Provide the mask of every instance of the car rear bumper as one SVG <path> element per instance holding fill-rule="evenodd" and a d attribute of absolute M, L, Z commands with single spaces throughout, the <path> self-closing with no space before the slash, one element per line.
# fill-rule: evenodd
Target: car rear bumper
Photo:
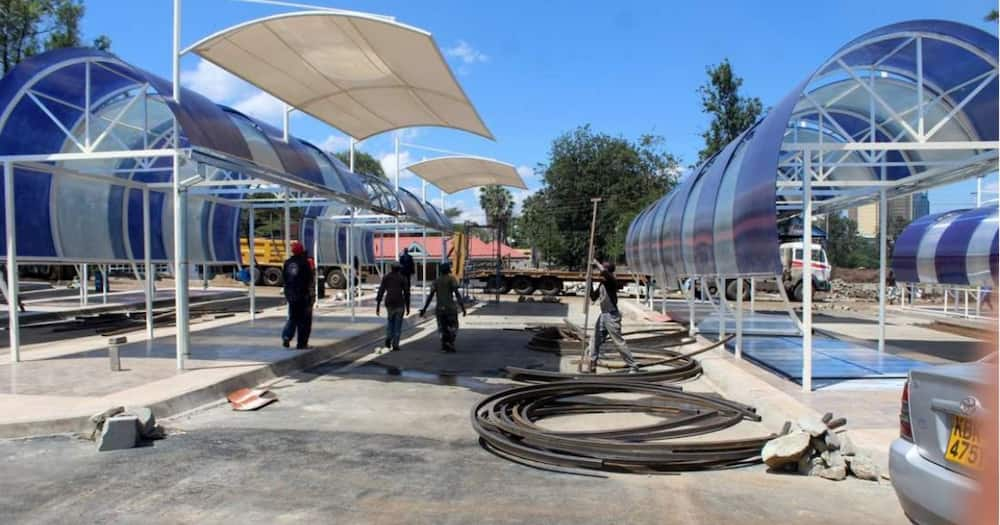
<path fill-rule="evenodd" d="M 903 510 L 909 518 L 920 525 L 939 524 L 952 524 L 965 522 L 963 513 L 969 509 L 969 504 L 977 493 L 976 483 L 968 477 L 950 470 L 928 460 L 921 456 L 917 445 L 902 439 L 897 439 L 891 445 L 889 459 L 889 467 L 892 483 Z"/>

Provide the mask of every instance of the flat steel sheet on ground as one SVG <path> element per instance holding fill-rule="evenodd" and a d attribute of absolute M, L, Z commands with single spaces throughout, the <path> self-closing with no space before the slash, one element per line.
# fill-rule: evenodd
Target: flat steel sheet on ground
<path fill-rule="evenodd" d="M 786 313 L 769 313 L 744 311 L 742 324 L 744 335 L 776 336 L 797 336 L 801 335 L 796 322 Z M 698 324 L 699 333 L 706 333 L 715 334 L 719 333 L 719 313 L 712 313 Z M 735 312 L 725 312 L 725 329 L 727 334 L 735 334 L 736 327 Z"/>
<path fill-rule="evenodd" d="M 911 369 L 928 365 L 926 363 L 885 353 L 880 354 L 876 350 L 854 343 L 814 335 L 812 366 L 814 380 L 826 381 L 856 379 L 871 379 L 904 378 Z M 798 383 L 802 382 L 802 339 L 798 337 L 774 337 L 750 336 L 743 339 L 743 355 L 769 369 Z M 726 345 L 731 352 L 734 348 L 735 340 Z"/>

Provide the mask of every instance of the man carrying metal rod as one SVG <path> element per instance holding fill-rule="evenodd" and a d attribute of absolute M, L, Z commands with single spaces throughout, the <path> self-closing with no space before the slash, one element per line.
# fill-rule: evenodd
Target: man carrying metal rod
<path fill-rule="evenodd" d="M 600 275 L 602 280 L 596 290 L 589 290 L 590 301 L 599 301 L 601 312 L 596 321 L 591 345 L 590 370 L 595 372 L 600 355 L 600 347 L 606 338 L 610 338 L 620 354 L 625 363 L 629 368 L 629 373 L 637 373 L 639 369 L 623 336 L 621 323 L 622 317 L 618 307 L 618 297 L 619 283 L 615 276 L 615 264 L 609 260 L 600 265 Z"/>
<path fill-rule="evenodd" d="M 443 262 L 440 266 L 440 276 L 434 281 L 424 306 L 420 311 L 421 318 L 425 315 L 427 309 L 433 299 L 437 296 L 436 313 L 437 323 L 441 338 L 441 352 L 451 353 L 456 351 L 454 342 L 456 338 L 459 326 L 458 317 L 458 308 L 461 308 L 462 316 L 466 316 L 466 310 L 462 301 L 458 281 L 451 273 L 451 262 Z"/>

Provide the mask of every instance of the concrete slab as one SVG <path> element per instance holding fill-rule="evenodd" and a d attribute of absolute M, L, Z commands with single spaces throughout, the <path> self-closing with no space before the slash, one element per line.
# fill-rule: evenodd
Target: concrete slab
<path fill-rule="evenodd" d="M 77 340 L 60 343 L 46 350 L 24 353 L 26 360 L 20 363 L 0 365 L 0 437 L 83 431 L 86 427 L 86 417 L 114 405 L 141 405 L 150 407 L 159 417 L 167 417 L 222 398 L 226 392 L 242 387 L 250 387 L 288 373 L 350 352 L 381 337 L 383 322 L 369 309 L 360 309 L 354 322 L 341 310 L 320 309 L 316 314 L 311 344 L 315 349 L 303 352 L 281 348 L 279 335 L 284 319 L 280 309 L 263 314 L 254 322 L 242 315 L 207 323 L 192 332 L 192 353 L 183 372 L 176 370 L 173 331 L 152 341 L 138 341 L 121 347 L 122 372 L 111 372 L 108 367 L 107 350 L 100 347 L 80 348 Z M 98 339 L 89 342 L 94 345 L 104 344 Z M 408 327 L 419 321 L 411 317 Z"/>

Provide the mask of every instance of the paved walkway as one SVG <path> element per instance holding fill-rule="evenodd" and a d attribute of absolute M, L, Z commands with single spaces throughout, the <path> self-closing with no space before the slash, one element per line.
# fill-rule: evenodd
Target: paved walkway
<path fill-rule="evenodd" d="M 316 313 L 311 341 L 312 350 L 305 352 L 281 348 L 279 333 L 284 320 L 283 308 L 266 310 L 253 322 L 244 314 L 193 325 L 191 335 L 191 354 L 186 360 L 183 372 L 176 368 L 174 328 L 158 329 L 155 340 L 146 341 L 142 330 L 128 335 L 130 343 L 121 348 L 122 371 L 111 372 L 105 338 L 95 336 L 23 347 L 21 363 L 0 365 L 0 437 L 82 430 L 87 417 L 106 408 L 123 404 L 152 406 L 160 417 L 169 416 L 220 398 L 225 392 L 241 386 L 253 386 L 293 370 L 318 363 L 380 334 L 382 323 L 370 308 L 357 308 L 357 318 L 352 322 L 344 306 L 320 308 Z"/>

